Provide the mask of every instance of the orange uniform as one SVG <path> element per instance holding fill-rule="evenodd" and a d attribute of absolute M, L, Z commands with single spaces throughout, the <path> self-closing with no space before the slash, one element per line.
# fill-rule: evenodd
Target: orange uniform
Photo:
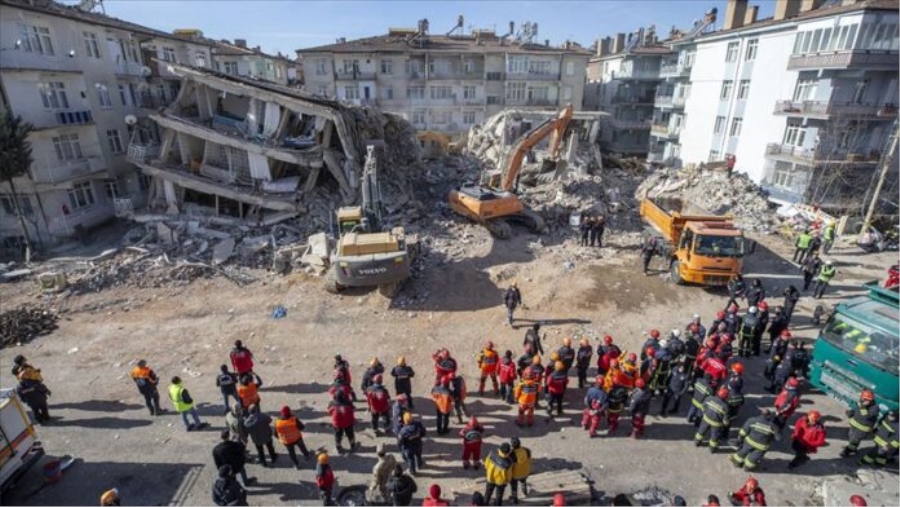
<path fill-rule="evenodd" d="M 540 384 L 532 378 L 521 380 L 515 390 L 514 395 L 519 405 L 519 413 L 517 422 L 520 426 L 524 424 L 531 426 L 533 423 L 533 417 L 534 411 L 537 401 L 542 389 Z"/>
<path fill-rule="evenodd" d="M 241 384 L 237 388 L 238 394 L 242 402 L 242 406 L 246 409 L 253 405 L 259 405 L 260 399 L 257 384 L 251 382 L 246 385 Z"/>
<path fill-rule="evenodd" d="M 483 349 L 478 358 L 478 365 L 481 371 L 479 386 L 479 395 L 483 396 L 486 381 L 489 376 L 491 380 L 495 396 L 499 394 L 498 372 L 499 360 L 499 355 L 493 348 L 492 343 L 491 346 Z"/>

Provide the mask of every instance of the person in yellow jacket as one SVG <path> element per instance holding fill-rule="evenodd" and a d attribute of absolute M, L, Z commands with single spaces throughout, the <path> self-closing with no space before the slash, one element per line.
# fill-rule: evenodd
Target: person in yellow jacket
<path fill-rule="evenodd" d="M 528 495 L 528 488 L 526 480 L 530 474 L 532 458 L 531 452 L 529 448 L 522 447 L 519 437 L 515 436 L 510 439 L 510 443 L 512 448 L 512 456 L 514 463 L 512 469 L 512 473 L 510 485 L 511 489 L 511 500 L 513 504 L 518 504 L 518 485 L 521 484 L 523 497 Z"/>
<path fill-rule="evenodd" d="M 509 484 L 512 478 L 512 469 L 514 464 L 511 447 L 509 443 L 502 443 L 500 448 L 490 453 L 484 460 L 486 476 L 486 487 L 484 497 L 484 501 L 485 505 L 491 505 L 491 499 L 494 493 L 497 492 L 497 498 L 494 505 L 502 505 L 502 500 L 507 484 Z"/>
<path fill-rule="evenodd" d="M 194 401 L 178 376 L 174 376 L 171 380 L 171 384 L 168 389 L 168 395 L 173 404 L 175 411 L 180 414 L 184 425 L 187 431 L 192 431 L 201 429 L 209 426 L 208 423 L 202 422 L 194 405 Z M 195 421 L 189 424 L 188 415 Z"/>

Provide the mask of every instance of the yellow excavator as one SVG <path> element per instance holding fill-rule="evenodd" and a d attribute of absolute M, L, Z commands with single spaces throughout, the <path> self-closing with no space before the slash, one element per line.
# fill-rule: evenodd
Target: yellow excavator
<path fill-rule="evenodd" d="M 562 142 L 573 115 L 573 107 L 569 104 L 554 118 L 548 119 L 519 138 L 511 148 L 500 172 L 489 177 L 487 182 L 477 185 L 465 185 L 452 190 L 449 195 L 449 204 L 455 212 L 483 225 L 496 237 L 502 239 L 510 238 L 512 232 L 509 222 L 519 223 L 540 234 L 546 230 L 546 226 L 542 218 L 524 205 L 516 193 L 519 173 L 526 154 L 549 135 L 552 135 L 548 152 L 549 156 L 544 159 L 544 163 L 558 163 Z"/>

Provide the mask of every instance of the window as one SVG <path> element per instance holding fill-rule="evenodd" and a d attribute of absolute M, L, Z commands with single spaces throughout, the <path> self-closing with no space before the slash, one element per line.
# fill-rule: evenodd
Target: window
<path fill-rule="evenodd" d="M 411 120 L 410 118 L 411 123 L 420 125 L 425 124 L 425 110 L 420 109 L 418 110 L 414 110 L 411 115 Z"/>
<path fill-rule="evenodd" d="M 476 71 L 476 64 L 475 60 L 465 60 L 464 63 L 464 72 L 468 74 L 475 73 Z"/>
<path fill-rule="evenodd" d="M 120 154 L 124 152 L 123 146 L 118 129 L 111 129 L 106 131 L 106 133 L 110 148 L 111 152 L 115 154 Z"/>
<path fill-rule="evenodd" d="M 359 90 L 356 84 L 346 85 L 345 84 L 344 89 L 345 99 L 351 100 L 355 99 L 359 99 Z"/>
<path fill-rule="evenodd" d="M 446 60 L 440 60 L 430 59 L 428 65 L 429 73 L 436 74 L 448 74 L 453 72 L 452 63 Z"/>
<path fill-rule="evenodd" d="M 105 180 L 104 183 L 104 189 L 106 197 L 111 200 L 117 198 L 121 195 L 118 186 L 117 182 L 114 180 Z"/>
<path fill-rule="evenodd" d="M 550 75 L 550 62 L 546 61 L 530 61 L 529 64 L 529 74 L 546 75 Z"/>
<path fill-rule="evenodd" d="M 714 134 L 721 134 L 723 131 L 725 124 L 725 117 L 723 116 L 717 116 L 715 121 L 714 130 Z"/>
<path fill-rule="evenodd" d="M 572 99 L 572 88 L 567 86 L 563 88 L 563 92 L 562 94 L 563 100 L 568 101 Z"/>
<path fill-rule="evenodd" d="M 487 72 L 486 75 L 486 80 L 491 81 L 498 81 L 502 80 L 503 74 L 502 72 Z"/>
<path fill-rule="evenodd" d="M 318 85 L 316 94 L 319 96 L 323 97 L 327 97 L 328 95 L 328 86 L 326 85 Z"/>
<path fill-rule="evenodd" d="M 729 99 L 732 91 L 733 85 L 733 81 L 729 80 L 723 82 L 721 90 L 720 99 L 725 100 Z"/>
<path fill-rule="evenodd" d="M 813 31 L 812 39 L 809 48 L 809 52 L 817 52 L 819 45 L 821 41 L 822 31 L 821 29 L 817 29 Z"/>
<path fill-rule="evenodd" d="M 464 85 L 463 88 L 463 98 L 471 100 L 476 98 L 476 87 L 473 85 Z"/>
<path fill-rule="evenodd" d="M 238 75 L 238 66 L 237 62 L 224 62 L 224 73 L 231 75 Z"/>
<path fill-rule="evenodd" d="M 506 89 L 506 99 L 511 100 L 518 101 L 526 99 L 526 83 L 512 82 L 508 82 Z"/>
<path fill-rule="evenodd" d="M 84 157 L 83 156 L 77 134 L 64 134 L 53 138 L 54 146 L 59 161 L 67 161 L 81 159 Z"/>
<path fill-rule="evenodd" d="M 819 51 L 827 51 L 832 39 L 832 28 L 826 28 L 823 32 L 821 42 L 819 47 Z"/>
<path fill-rule="evenodd" d="M 837 314 L 827 324 L 822 331 L 822 335 L 830 344 L 843 350 L 847 355 L 860 360 L 883 371 L 888 375 L 896 376 L 898 372 L 897 350 L 898 346 L 896 338 L 872 325 L 872 318 L 856 318 L 845 315 Z M 882 313 L 882 310 L 871 309 L 872 312 Z"/>
<path fill-rule="evenodd" d="M 725 62 L 736 62 L 737 58 L 739 46 L 739 42 L 731 42 L 727 44 L 726 57 Z"/>
<path fill-rule="evenodd" d="M 524 56 L 509 56 L 507 63 L 507 72 L 513 74 L 519 74 L 526 73 L 528 68 L 528 58 Z"/>
<path fill-rule="evenodd" d="M 717 150 L 711 150 L 709 154 L 708 162 L 715 162 L 720 160 L 720 152 Z"/>
<path fill-rule="evenodd" d="M 105 84 L 99 83 L 95 83 L 95 88 L 97 91 L 98 100 L 101 108 L 112 108 L 112 101 L 109 92 L 108 88 Z"/>
<path fill-rule="evenodd" d="M 733 118 L 730 131 L 730 137 L 736 137 L 740 136 L 742 125 L 742 118 Z"/>
<path fill-rule="evenodd" d="M 359 60 L 342 60 L 343 70 L 343 74 L 354 74 L 359 72 Z"/>
<path fill-rule="evenodd" d="M 174 48 L 168 47 L 163 47 L 162 52 L 162 59 L 167 62 L 176 63 L 176 56 Z"/>
<path fill-rule="evenodd" d="M 101 58 L 98 42 L 96 34 L 88 32 L 83 32 L 84 41 L 86 50 L 86 56 L 93 58 Z"/>
<path fill-rule="evenodd" d="M 486 99 L 486 103 L 489 105 L 497 105 L 501 104 L 501 99 L 499 96 L 493 95 L 488 95 Z"/>
<path fill-rule="evenodd" d="M 52 42 L 48 28 L 25 24 L 21 24 L 19 33 L 21 44 L 20 48 L 25 51 L 47 55 L 54 55 Z"/>
<path fill-rule="evenodd" d="M 166 102 L 166 98 L 165 87 L 163 84 L 159 84 L 158 86 L 157 84 L 157 96 L 159 97 L 160 101 L 164 103 Z"/>
<path fill-rule="evenodd" d="M 432 111 L 431 113 L 432 123 L 440 125 L 444 125 L 449 124 L 452 120 L 452 116 L 450 111 Z"/>
<path fill-rule="evenodd" d="M 323 59 L 317 59 L 315 62 L 315 75 L 327 75 L 327 60 Z"/>
<path fill-rule="evenodd" d="M 406 72 L 410 77 L 417 78 L 422 72 L 422 62 L 418 60 L 411 60 L 405 62 Z"/>
<path fill-rule="evenodd" d="M 774 173 L 772 179 L 772 184 L 777 187 L 789 189 L 793 187 L 794 170 L 793 169 L 792 164 L 785 162 L 777 161 L 774 169 Z"/>
<path fill-rule="evenodd" d="M 865 97 L 866 91 L 868 87 L 869 81 L 868 79 L 864 79 L 858 81 L 854 83 L 854 93 L 852 102 L 858 104 L 862 104 Z"/>
<path fill-rule="evenodd" d="M 430 91 L 430 99 L 446 99 L 451 98 L 452 94 L 452 87 L 448 86 L 431 86 Z"/>
<path fill-rule="evenodd" d="M 46 83 L 39 83 L 38 87 L 42 100 L 43 104 L 46 109 L 68 109 L 69 105 L 64 83 L 60 82 L 50 82 Z"/>
<path fill-rule="evenodd" d="M 469 125 L 475 124 L 476 120 L 476 112 L 474 111 L 464 111 L 463 114 L 463 123 Z"/>
<path fill-rule="evenodd" d="M 9 215 L 16 215 L 15 203 L 11 195 L 0 195 L 0 205 L 5 213 Z M 24 216 L 32 216 L 34 213 L 30 197 L 18 195 L 19 208 Z"/>
<path fill-rule="evenodd" d="M 152 178 L 148 175 L 142 173 L 138 175 L 138 179 L 139 187 L 141 191 L 147 191 L 150 189 Z"/>
<path fill-rule="evenodd" d="M 529 100 L 544 101 L 549 100 L 549 88 L 546 86 L 538 86 L 529 88 L 528 92 L 528 96 Z"/>
<path fill-rule="evenodd" d="M 407 90 L 407 98 L 412 99 L 424 99 L 425 93 L 425 86 L 410 86 Z"/>
<path fill-rule="evenodd" d="M 739 84 L 738 96 L 738 100 L 746 100 L 749 94 L 750 80 L 741 80 Z"/>
<path fill-rule="evenodd" d="M 95 202 L 93 193 L 90 182 L 82 182 L 84 183 L 75 184 L 72 188 L 68 190 L 68 194 L 69 200 L 72 210 L 74 210 L 92 205 Z"/>
<path fill-rule="evenodd" d="M 567 75 L 571 76 L 575 74 L 575 66 L 574 62 L 570 61 L 566 63 L 566 75 Z"/>
<path fill-rule="evenodd" d="M 383 98 L 387 100 L 392 100 L 393 98 L 393 89 L 389 87 L 385 87 L 384 89 L 383 87 Z"/>
<path fill-rule="evenodd" d="M 120 83 L 119 85 L 118 83 L 118 88 L 121 102 L 123 107 L 127 107 L 128 105 L 126 89 L 125 85 Z"/>
<path fill-rule="evenodd" d="M 802 146 L 805 139 L 806 129 L 799 124 L 788 124 L 785 133 L 783 144 L 790 146 Z"/>
<path fill-rule="evenodd" d="M 804 101 L 811 100 L 815 97 L 818 83 L 816 79 L 800 79 L 797 83 L 792 101 Z"/>
<path fill-rule="evenodd" d="M 203 68 L 207 67 L 207 59 L 206 54 L 201 52 L 197 52 L 195 56 L 195 66 Z"/>
<path fill-rule="evenodd" d="M 745 61 L 751 61 L 755 60 L 757 55 L 758 49 L 758 39 L 753 39 L 748 41 L 745 54 Z"/>
<path fill-rule="evenodd" d="M 696 50 L 692 51 L 685 52 L 684 64 L 683 65 L 686 71 L 692 68 L 694 61 L 696 57 Z"/>
<path fill-rule="evenodd" d="M 382 74 L 392 74 L 393 72 L 393 62 L 390 60 L 381 60 L 380 65 Z"/>

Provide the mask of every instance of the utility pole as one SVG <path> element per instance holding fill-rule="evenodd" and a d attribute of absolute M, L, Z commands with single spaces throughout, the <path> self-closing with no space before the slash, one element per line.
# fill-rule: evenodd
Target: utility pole
<path fill-rule="evenodd" d="M 865 232 L 871 224 L 872 217 L 880 199 L 880 194 L 888 172 L 895 156 L 898 142 L 897 122 L 895 124 L 890 149 L 884 158 L 880 174 L 864 221 L 864 229 L 860 232 Z"/>

